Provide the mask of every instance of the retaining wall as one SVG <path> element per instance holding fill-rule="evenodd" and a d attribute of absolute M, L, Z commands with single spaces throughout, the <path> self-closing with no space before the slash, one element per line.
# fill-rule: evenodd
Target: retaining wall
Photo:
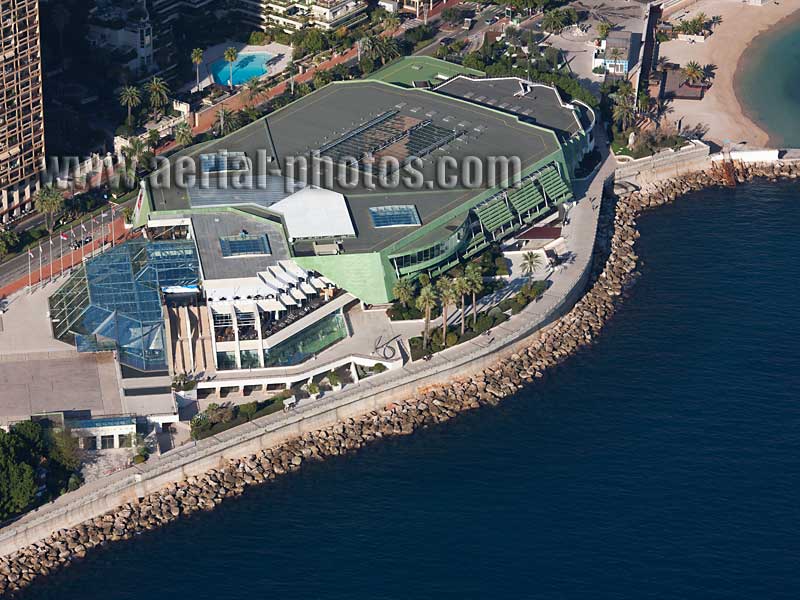
<path fill-rule="evenodd" d="M 518 315 L 493 329 L 495 344 L 468 342 L 435 356 L 428 362 L 416 362 L 362 381 L 335 394 L 287 413 L 273 414 L 163 455 L 158 461 L 137 466 L 92 483 L 31 513 L 0 531 L 0 557 L 39 541 L 57 530 L 71 527 L 158 490 L 171 483 L 218 468 L 229 459 L 234 459 L 276 446 L 290 439 L 407 399 L 428 386 L 439 385 L 485 368 L 516 352 L 533 333 L 537 334 L 568 311 L 583 294 L 591 274 L 592 248 L 597 228 L 597 213 L 585 205 L 593 221 L 588 247 L 570 268 L 573 275 L 565 293 L 556 299 L 552 307 L 542 314 L 534 302 Z"/>

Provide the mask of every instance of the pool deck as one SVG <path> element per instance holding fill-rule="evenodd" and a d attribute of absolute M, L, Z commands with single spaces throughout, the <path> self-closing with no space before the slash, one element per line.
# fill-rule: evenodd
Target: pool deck
<path fill-rule="evenodd" d="M 210 67 L 213 63 L 224 59 L 224 51 L 230 47 L 235 47 L 238 51 L 239 55 L 257 53 L 268 53 L 273 57 L 269 65 L 269 72 L 262 77 L 271 77 L 281 72 L 288 66 L 292 51 L 291 47 L 274 42 L 266 45 L 250 45 L 239 42 L 224 42 L 208 48 L 204 50 L 203 62 L 200 66 L 200 88 L 204 89 L 215 82 Z M 195 80 L 193 79 L 180 88 L 180 92 L 192 92 L 196 86 Z"/>

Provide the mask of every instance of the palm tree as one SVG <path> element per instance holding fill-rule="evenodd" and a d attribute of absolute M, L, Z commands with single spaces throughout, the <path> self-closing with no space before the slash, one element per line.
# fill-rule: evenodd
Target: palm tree
<path fill-rule="evenodd" d="M 429 284 L 422 288 L 416 300 L 416 306 L 424 315 L 423 348 L 427 348 L 429 336 L 429 332 L 431 313 L 436 304 L 437 298 L 434 288 Z"/>
<path fill-rule="evenodd" d="M 395 283 L 393 287 L 393 295 L 407 308 L 410 304 L 414 296 L 415 286 L 408 278 L 400 278 Z"/>
<path fill-rule="evenodd" d="M 612 47 L 609 51 L 609 55 L 612 61 L 617 62 L 622 58 L 623 54 L 623 50 L 618 47 Z"/>
<path fill-rule="evenodd" d="M 379 53 L 380 39 L 376 36 L 372 35 L 364 38 L 359 41 L 360 53 L 374 60 L 378 58 Z"/>
<path fill-rule="evenodd" d="M 224 51 L 223 56 L 224 60 L 229 63 L 229 73 L 230 77 L 229 82 L 231 89 L 233 89 L 233 63 L 237 60 L 238 56 L 238 50 L 234 47 L 229 47 Z"/>
<path fill-rule="evenodd" d="M 169 87 L 165 80 L 159 77 L 154 76 L 145 86 L 149 96 L 149 103 L 152 110 L 154 118 L 167 103 L 169 91 Z"/>
<path fill-rule="evenodd" d="M 723 20 L 722 16 L 718 15 L 715 15 L 711 17 L 710 22 L 711 27 L 715 27 L 721 24 Z"/>
<path fill-rule="evenodd" d="M 524 274 L 528 279 L 530 283 L 536 270 L 542 265 L 541 254 L 528 251 L 523 256 L 522 269 Z"/>
<path fill-rule="evenodd" d="M 615 121 L 619 123 L 623 130 L 627 129 L 631 126 L 635 119 L 635 108 L 631 96 L 627 95 L 618 96 L 613 108 L 612 115 Z"/>
<path fill-rule="evenodd" d="M 703 76 L 703 70 L 699 63 L 695 61 L 689 61 L 683 69 L 685 76 L 693 83 L 702 80 Z"/>
<path fill-rule="evenodd" d="M 127 108 L 127 124 L 130 128 L 132 117 L 132 109 L 139 106 L 141 103 L 141 97 L 139 89 L 134 86 L 124 86 L 119 95 L 119 101 L 122 106 Z"/>
<path fill-rule="evenodd" d="M 389 32 L 393 32 L 400 26 L 400 21 L 398 17 L 390 14 L 383 20 L 384 24 L 384 31 Z"/>
<path fill-rule="evenodd" d="M 257 77 L 253 77 L 246 82 L 245 86 L 248 97 L 251 103 L 254 103 L 257 98 L 266 92 L 267 86 L 265 82 Z"/>
<path fill-rule="evenodd" d="M 192 144 L 193 140 L 193 135 L 192 130 L 188 122 L 182 121 L 176 125 L 173 131 L 176 143 L 181 146 L 188 146 Z"/>
<path fill-rule="evenodd" d="M 477 296 L 483 289 L 483 281 L 482 268 L 478 263 L 470 262 L 465 269 L 465 277 L 469 285 L 469 290 L 472 295 L 473 325 L 474 326 L 477 320 Z"/>
<path fill-rule="evenodd" d="M 191 62 L 195 65 L 196 71 L 196 83 L 198 92 L 200 88 L 199 67 L 203 60 L 203 50 L 200 48 L 196 48 L 191 51 Z"/>
<path fill-rule="evenodd" d="M 560 10 L 550 10 L 544 14 L 542 21 L 542 28 L 546 31 L 554 33 L 560 33 L 563 29 L 566 23 L 566 15 Z"/>
<path fill-rule="evenodd" d="M 453 280 L 446 276 L 441 276 L 436 283 L 442 310 L 442 348 L 446 347 L 447 324 L 448 318 L 448 307 L 455 302 L 457 298 L 453 286 Z"/>
<path fill-rule="evenodd" d="M 658 97 L 652 105 L 648 115 L 650 120 L 654 123 L 656 130 L 660 129 L 661 123 L 665 116 L 673 112 L 674 109 L 670 106 L 667 101 Z"/>
<path fill-rule="evenodd" d="M 645 90 L 642 90 L 637 98 L 637 108 L 640 114 L 644 114 L 648 111 L 650 104 L 650 98 Z"/>
<path fill-rule="evenodd" d="M 465 275 L 453 278 L 453 290 L 456 296 L 460 297 L 461 311 L 460 319 L 461 329 L 461 336 L 463 337 L 465 333 L 466 315 L 466 297 L 470 292 L 470 285 Z"/>
<path fill-rule="evenodd" d="M 609 34 L 615 25 L 607 21 L 602 21 L 597 24 L 596 28 L 598 33 L 599 39 L 603 40 L 607 38 Z"/>
<path fill-rule="evenodd" d="M 145 143 L 139 137 L 133 137 L 128 140 L 128 146 L 123 149 L 123 153 L 130 164 L 127 167 L 129 178 L 135 178 L 138 165 L 143 159 L 147 150 Z"/>
<path fill-rule="evenodd" d="M 397 40 L 391 37 L 386 38 L 379 38 L 378 54 L 382 65 L 384 65 L 388 62 L 400 56 L 400 52 Z"/>
<path fill-rule="evenodd" d="M 240 123 L 239 114 L 223 106 L 217 113 L 216 119 L 216 123 L 220 135 L 223 136 L 227 135 L 238 129 Z"/>
<path fill-rule="evenodd" d="M 147 133 L 147 145 L 154 154 L 158 146 L 160 141 L 160 136 L 159 132 L 155 129 L 150 129 Z"/>
<path fill-rule="evenodd" d="M 36 209 L 45 215 L 46 226 L 51 236 L 54 228 L 54 216 L 63 210 L 65 202 L 63 194 L 58 190 L 52 186 L 46 186 L 38 191 L 36 195 L 35 202 Z"/>
<path fill-rule="evenodd" d="M 708 20 L 706 13 L 702 12 L 701 12 L 697 14 L 695 18 L 697 22 L 704 26 Z"/>

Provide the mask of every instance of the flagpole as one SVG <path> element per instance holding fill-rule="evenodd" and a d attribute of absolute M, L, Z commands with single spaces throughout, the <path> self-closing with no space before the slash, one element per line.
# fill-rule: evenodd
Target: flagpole
<path fill-rule="evenodd" d="M 30 294 L 32 291 L 31 270 L 31 262 L 32 252 L 29 248 L 28 251 L 28 293 Z"/>
<path fill-rule="evenodd" d="M 64 268 L 63 257 L 63 235 L 65 234 L 61 233 L 59 237 L 60 241 L 60 275 L 63 275 Z"/>
<path fill-rule="evenodd" d="M 82 262 L 85 258 L 85 245 L 83 237 L 81 232 L 82 239 L 81 237 L 81 250 Z M 84 224 L 82 221 L 81 226 L 81 231 L 85 233 L 86 229 Z"/>
<path fill-rule="evenodd" d="M 101 253 L 104 252 L 105 241 L 104 224 L 104 211 L 101 211 L 100 215 L 101 221 L 100 228 L 101 244 L 101 248 L 100 246 Z"/>
<path fill-rule="evenodd" d="M 52 254 L 54 246 L 54 244 L 51 236 L 49 240 L 50 248 L 50 257 L 49 255 L 50 263 L 50 271 L 49 282 L 52 282 L 53 278 L 53 262 L 54 262 Z"/>
<path fill-rule="evenodd" d="M 111 213 L 110 217 L 111 223 L 110 222 L 111 238 L 111 245 L 113 249 L 115 241 L 114 222 L 114 206 L 112 203 L 111 208 Z"/>
<path fill-rule="evenodd" d="M 39 283 L 43 283 L 43 270 L 42 266 L 43 252 L 42 245 L 40 242 L 39 251 Z"/>

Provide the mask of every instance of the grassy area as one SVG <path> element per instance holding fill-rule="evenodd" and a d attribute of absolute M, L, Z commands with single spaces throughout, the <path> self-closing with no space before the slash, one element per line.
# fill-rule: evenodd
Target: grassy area
<path fill-rule="evenodd" d="M 198 440 L 205 439 L 237 426 L 261 417 L 283 410 L 284 406 L 284 400 L 289 397 L 290 392 L 282 392 L 267 400 L 259 402 L 255 401 L 237 406 L 210 404 L 209 408 L 195 416 L 191 422 L 192 438 Z"/>
<path fill-rule="evenodd" d="M 633 153 L 627 145 L 623 145 L 615 141 L 616 142 L 612 142 L 611 148 L 615 155 L 620 155 L 633 157 Z"/>

